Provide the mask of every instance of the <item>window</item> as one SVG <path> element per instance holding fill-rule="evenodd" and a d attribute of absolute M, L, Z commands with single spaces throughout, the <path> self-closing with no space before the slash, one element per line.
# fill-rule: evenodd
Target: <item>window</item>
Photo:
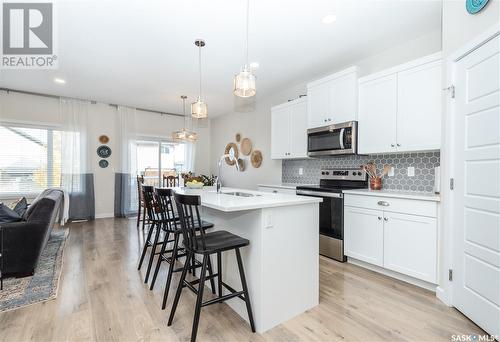
<path fill-rule="evenodd" d="M 0 127 L 0 196 L 5 197 L 11 197 L 22 195 L 35 195 L 48 187 L 59 187 L 61 182 L 61 160 L 62 154 L 61 143 L 62 135 L 60 131 L 44 128 L 36 128 L 4 125 Z"/>
<path fill-rule="evenodd" d="M 162 184 L 162 179 L 163 175 L 177 175 L 183 171 L 187 171 L 188 167 L 186 160 L 186 154 L 188 147 L 183 143 L 179 143 L 162 140 L 136 140 L 135 159 L 133 156 L 132 160 L 136 159 L 136 167 L 139 174 L 144 176 L 145 184 L 149 185 L 158 186 Z"/>

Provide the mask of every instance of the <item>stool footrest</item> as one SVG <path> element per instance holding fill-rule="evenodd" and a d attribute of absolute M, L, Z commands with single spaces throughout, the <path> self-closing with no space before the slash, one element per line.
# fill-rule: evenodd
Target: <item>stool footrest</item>
<path fill-rule="evenodd" d="M 227 295 L 221 296 L 223 297 L 218 297 L 205 302 L 201 304 L 201 308 L 202 307 L 210 305 L 217 303 L 221 303 L 222 302 L 233 298 L 242 296 L 244 292 L 242 291 L 238 291 L 240 292 L 231 293 Z"/>

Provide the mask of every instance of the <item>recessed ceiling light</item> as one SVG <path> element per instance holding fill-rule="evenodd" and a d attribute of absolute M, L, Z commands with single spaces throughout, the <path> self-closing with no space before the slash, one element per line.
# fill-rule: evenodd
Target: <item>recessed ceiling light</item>
<path fill-rule="evenodd" d="M 250 66 L 252 69 L 256 69 L 259 68 L 259 63 L 257 62 L 252 62 L 251 64 L 250 62 Z"/>
<path fill-rule="evenodd" d="M 337 18 L 336 15 L 332 14 L 330 14 L 323 17 L 322 22 L 325 24 L 330 24 L 336 21 Z"/>
<path fill-rule="evenodd" d="M 64 84 L 67 82 L 63 79 L 59 78 L 54 78 L 54 82 L 60 84 Z"/>

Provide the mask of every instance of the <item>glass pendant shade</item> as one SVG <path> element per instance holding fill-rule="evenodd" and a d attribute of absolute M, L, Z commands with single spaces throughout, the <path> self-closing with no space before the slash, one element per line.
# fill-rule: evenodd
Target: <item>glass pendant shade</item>
<path fill-rule="evenodd" d="M 256 93 L 256 78 L 251 71 L 246 65 L 241 72 L 235 75 L 234 80 L 234 87 L 233 92 L 236 96 L 245 98 L 254 96 Z"/>
<path fill-rule="evenodd" d="M 208 117 L 208 108 L 206 103 L 201 100 L 201 98 L 198 98 L 197 101 L 192 103 L 191 106 L 191 113 L 193 118 L 199 119 L 203 119 Z"/>
<path fill-rule="evenodd" d="M 192 130 L 192 119 L 188 116 L 186 116 L 185 111 L 185 102 L 187 97 L 184 94 L 181 98 L 183 102 L 183 109 L 184 125 L 182 129 L 177 131 L 172 132 L 172 139 L 177 142 L 196 142 L 198 138 L 198 134 Z"/>

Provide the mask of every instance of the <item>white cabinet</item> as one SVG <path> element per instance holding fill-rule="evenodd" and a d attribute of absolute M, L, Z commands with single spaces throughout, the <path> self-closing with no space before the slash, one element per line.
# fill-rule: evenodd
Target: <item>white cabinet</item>
<path fill-rule="evenodd" d="M 302 98 L 271 108 L 271 159 L 277 159 L 307 158 L 307 100 Z"/>
<path fill-rule="evenodd" d="M 359 136 L 359 152 L 367 154 L 391 151 L 395 151 L 396 131 L 397 101 L 397 76 L 395 74 L 379 78 L 359 84 L 359 120 L 358 124 Z"/>
<path fill-rule="evenodd" d="M 384 259 L 383 263 L 385 268 L 433 283 L 436 283 L 437 267 L 437 222 L 436 218 L 432 218 L 413 215 L 385 212 L 384 217 Z"/>
<path fill-rule="evenodd" d="M 438 53 L 368 76 L 359 79 L 359 113 L 358 117 L 359 137 L 359 153 L 366 154 L 431 150 L 439 149 L 441 136 L 441 54 Z"/>
<path fill-rule="evenodd" d="M 308 100 L 308 127 L 313 128 L 328 125 L 352 121 L 357 119 L 357 94 L 358 90 L 357 79 L 357 67 L 352 67 L 308 84 L 307 88 Z"/>
<path fill-rule="evenodd" d="M 441 101 L 442 87 L 441 80 L 442 76 L 441 67 L 441 60 L 433 62 L 398 73 L 398 92 L 397 96 L 398 100 L 397 119 L 397 144 L 398 151 L 431 150 L 440 148 L 441 126 Z"/>
<path fill-rule="evenodd" d="M 379 266 L 383 266 L 383 241 L 384 237 L 383 232 L 383 212 L 375 210 L 350 207 L 345 207 L 344 214 L 345 240 L 346 255 Z"/>
<path fill-rule="evenodd" d="M 352 258 L 431 283 L 437 284 L 437 249 L 438 239 L 437 202 L 350 194 L 345 194 L 344 209 L 344 230 L 346 255 Z"/>

